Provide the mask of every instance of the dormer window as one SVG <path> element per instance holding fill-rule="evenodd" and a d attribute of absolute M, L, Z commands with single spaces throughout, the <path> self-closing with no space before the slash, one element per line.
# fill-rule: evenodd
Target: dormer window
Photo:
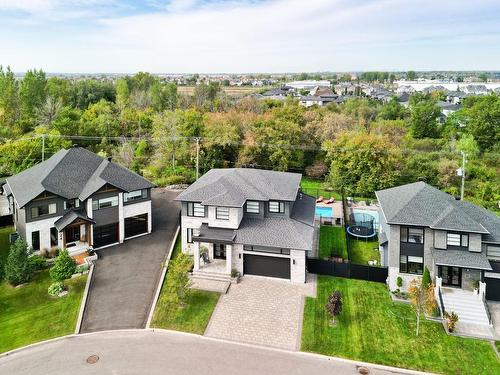
<path fill-rule="evenodd" d="M 279 213 L 281 214 L 285 212 L 284 203 L 285 202 L 275 201 L 269 201 L 269 212 L 272 213 Z"/>
<path fill-rule="evenodd" d="M 259 214 L 260 212 L 260 205 L 258 201 L 252 201 L 248 200 L 246 204 L 246 212 L 249 213 Z"/>

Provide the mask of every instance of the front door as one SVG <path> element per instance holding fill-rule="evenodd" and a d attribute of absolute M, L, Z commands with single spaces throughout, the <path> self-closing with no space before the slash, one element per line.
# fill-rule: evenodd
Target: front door
<path fill-rule="evenodd" d="M 65 229 L 66 241 L 67 243 L 80 241 L 80 225 L 77 225 L 72 227 L 68 227 Z"/>
<path fill-rule="evenodd" d="M 214 258 L 217 259 L 226 259 L 226 248 L 225 244 L 214 244 Z"/>
<path fill-rule="evenodd" d="M 442 279 L 442 284 L 448 286 L 461 287 L 462 272 L 461 268 L 457 267 L 447 266 L 440 266 L 439 275 Z"/>

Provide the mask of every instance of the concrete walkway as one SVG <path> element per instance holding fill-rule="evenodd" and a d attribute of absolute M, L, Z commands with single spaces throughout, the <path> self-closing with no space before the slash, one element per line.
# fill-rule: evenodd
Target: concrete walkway
<path fill-rule="evenodd" d="M 247 276 L 242 278 L 239 284 L 232 284 L 227 294 L 221 296 L 205 333 L 206 336 L 228 340 L 292 350 L 299 350 L 303 312 L 303 300 L 305 295 L 315 296 L 315 278 L 311 276 L 306 284 L 293 284 L 288 281 Z"/>
<path fill-rule="evenodd" d="M 303 353 L 282 351 L 214 340 L 195 335 L 166 331 L 137 330 L 133 331 L 116 331 L 72 336 L 19 350 L 6 356 L 0 356 L 0 374 L 30 375 L 35 374 L 66 375 L 106 374 L 133 375 L 143 374 L 208 375 L 230 374 L 247 375 L 263 374 L 284 375 L 300 375 L 304 374 L 325 375 L 340 374 L 344 375 L 359 374 L 358 370 L 360 366 L 367 367 L 371 375 L 394 374 L 415 374 L 416 372 Z"/>
<path fill-rule="evenodd" d="M 92 332 L 105 330 L 135 328 L 144 328 L 162 269 L 162 265 L 167 253 L 179 222 L 180 205 L 172 201 L 178 193 L 161 189 L 155 189 L 152 193 L 153 229 L 152 234 L 140 237 L 126 241 L 122 244 L 98 251 L 99 258 L 96 262 L 90 290 L 80 332 Z"/>

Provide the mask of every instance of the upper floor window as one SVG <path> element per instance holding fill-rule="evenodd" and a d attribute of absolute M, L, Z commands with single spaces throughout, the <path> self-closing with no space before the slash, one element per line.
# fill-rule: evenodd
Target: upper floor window
<path fill-rule="evenodd" d="M 450 246 L 464 247 L 468 247 L 468 235 L 466 234 L 451 233 L 447 233 L 447 245 Z"/>
<path fill-rule="evenodd" d="M 64 202 L 64 209 L 78 208 L 80 205 L 80 200 L 78 199 L 70 199 Z"/>
<path fill-rule="evenodd" d="M 247 201 L 246 204 L 246 212 L 248 213 L 252 213 L 259 214 L 260 212 L 260 205 L 258 201 Z"/>
<path fill-rule="evenodd" d="M 97 199 L 93 199 L 92 202 L 93 210 L 97 210 L 105 208 L 118 206 L 118 196 L 114 196 L 105 198 Z"/>
<path fill-rule="evenodd" d="M 187 204 L 187 214 L 188 216 L 201 217 L 205 217 L 205 210 L 204 206 L 199 203 L 189 202 Z"/>
<path fill-rule="evenodd" d="M 216 219 L 221 220 L 229 220 L 230 211 L 229 208 L 225 207 L 216 207 Z"/>
<path fill-rule="evenodd" d="M 123 196 L 123 200 L 125 203 L 136 200 L 142 199 L 146 199 L 147 197 L 147 189 L 141 189 L 143 190 L 138 190 L 124 193 Z"/>
<path fill-rule="evenodd" d="M 31 217 L 34 218 L 47 215 L 55 214 L 57 210 L 57 206 L 56 203 L 49 203 L 51 204 L 47 204 L 34 207 L 31 208 Z"/>
<path fill-rule="evenodd" d="M 400 233 L 401 237 L 400 241 L 403 242 L 414 243 L 419 244 L 423 244 L 424 240 L 424 231 L 422 228 L 402 227 L 401 226 Z"/>
<path fill-rule="evenodd" d="M 284 213 L 285 210 L 284 206 L 284 202 L 274 201 L 269 201 L 269 212 L 274 213 Z"/>

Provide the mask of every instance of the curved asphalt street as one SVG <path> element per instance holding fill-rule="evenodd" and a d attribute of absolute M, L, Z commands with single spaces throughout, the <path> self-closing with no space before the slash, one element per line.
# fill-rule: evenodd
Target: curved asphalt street
<path fill-rule="evenodd" d="M 359 374 L 356 362 L 313 355 L 297 352 L 292 352 L 221 341 L 196 335 L 160 330 L 130 330 L 128 331 L 111 331 L 72 336 L 28 347 L 0 357 L 0 374 L 30 375 L 37 374 L 63 375 L 98 374 L 127 375 L 149 374 L 201 375 L 215 374 L 219 375 L 230 374 L 246 375 L 255 374 L 290 375 L 300 374 L 329 375 Z M 367 365 L 371 374 L 407 374 L 416 372 L 387 368 L 381 366 Z M 87 363 L 87 358 L 92 355 L 97 355 L 100 359 L 94 364 Z"/>

